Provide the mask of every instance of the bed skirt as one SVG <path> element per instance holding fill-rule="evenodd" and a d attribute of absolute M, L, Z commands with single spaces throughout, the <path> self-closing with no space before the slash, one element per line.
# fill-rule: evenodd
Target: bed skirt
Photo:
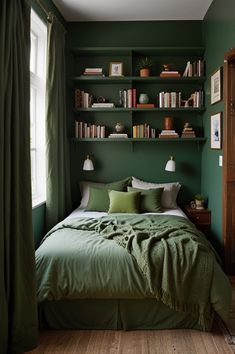
<path fill-rule="evenodd" d="M 79 300 L 45 301 L 39 305 L 39 321 L 40 329 L 87 329 L 91 330 L 98 329 L 126 330 L 155 329 L 165 329 L 182 328 L 201 329 L 195 318 L 188 314 L 172 310 L 160 302 L 153 299 L 123 299 L 119 300 L 113 299 L 98 299 L 86 300 L 83 299 Z"/>

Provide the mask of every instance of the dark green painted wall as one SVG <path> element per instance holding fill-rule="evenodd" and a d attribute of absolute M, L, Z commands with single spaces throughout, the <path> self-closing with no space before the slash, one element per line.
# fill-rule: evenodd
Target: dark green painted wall
<path fill-rule="evenodd" d="M 72 170 L 72 191 L 74 206 L 79 204 L 79 179 L 87 179 L 101 181 L 113 181 L 131 175 L 147 180 L 162 182 L 179 181 L 182 185 L 182 191 L 180 195 L 181 203 L 187 202 L 193 197 L 194 193 L 201 191 L 201 149 L 196 143 L 163 143 L 135 143 L 132 147 L 131 143 L 87 143 L 71 144 Z M 143 46 L 202 46 L 202 21 L 156 21 L 148 22 L 122 22 L 68 23 L 67 43 L 68 49 L 79 46 L 120 46 L 124 47 Z M 105 123 L 112 129 L 117 121 L 123 122 L 127 129 L 131 129 L 131 119 L 136 122 L 142 123 L 150 121 L 154 125 L 161 130 L 163 126 L 163 117 L 170 114 L 154 113 L 134 113 L 132 119 L 130 114 L 126 113 L 119 115 L 115 113 L 111 114 L 105 113 L 101 114 L 96 113 L 95 120 Z M 70 135 L 73 136 L 73 131 L 75 115 L 72 111 L 74 95 L 74 88 L 71 83 L 71 76 L 80 75 L 81 71 L 76 71 L 72 55 L 68 57 L 68 117 L 71 117 L 70 126 Z M 182 129 L 185 121 L 190 120 L 191 124 L 199 130 L 202 125 L 202 116 L 195 114 L 174 114 L 175 128 Z M 95 172 L 82 172 L 82 163 L 87 153 L 94 156 Z M 175 156 L 177 163 L 177 172 L 172 174 L 164 171 L 165 164 L 171 154 Z M 160 87 L 148 85 L 142 88 L 147 92 L 151 91 L 156 93 L 160 91 Z M 92 121 L 94 113 L 78 115 L 78 119 Z M 92 87 L 92 90 L 103 90 L 102 94 L 111 95 L 110 86 L 105 88 L 98 88 Z M 112 61 L 124 59 L 113 57 L 108 58 Z M 173 56 L 167 59 L 172 63 L 176 60 Z M 193 88 L 182 88 L 192 92 L 197 89 Z M 80 65 L 86 67 L 86 58 Z M 186 55 L 184 66 L 188 59 Z M 167 90 L 167 85 L 163 90 Z"/>
<path fill-rule="evenodd" d="M 214 0 L 205 17 L 203 24 L 204 43 L 206 48 L 205 55 L 207 70 L 207 81 L 205 86 L 206 96 L 206 112 L 204 115 L 204 127 L 206 136 L 210 136 L 210 115 L 219 112 L 223 112 L 223 101 L 220 102 L 213 105 L 210 104 L 210 77 L 214 70 L 223 66 L 224 54 L 226 51 L 235 46 L 235 0 Z M 210 138 L 202 150 L 202 191 L 208 198 L 209 206 L 212 211 L 212 227 L 214 244 L 219 249 L 221 248 L 222 238 L 222 168 L 218 166 L 219 155 L 223 155 L 223 150 L 210 150 Z"/>

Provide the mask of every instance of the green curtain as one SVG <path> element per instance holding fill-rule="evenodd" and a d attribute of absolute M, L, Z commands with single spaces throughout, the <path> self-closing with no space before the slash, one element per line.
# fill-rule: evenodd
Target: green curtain
<path fill-rule="evenodd" d="M 20 353 L 33 348 L 37 343 L 37 315 L 34 253 L 32 227 L 32 212 L 30 166 L 30 81 L 29 68 L 30 46 L 30 3 L 25 0 L 2 0 L 0 8 L 0 46 L 1 50 L 0 63 L 0 354 Z"/>
<path fill-rule="evenodd" d="M 47 160 L 47 190 L 46 213 L 46 223 L 47 229 L 49 229 L 64 218 L 71 210 L 70 168 L 69 159 L 69 150 L 67 133 L 66 110 L 65 88 L 66 84 L 65 79 L 65 29 L 55 16 L 50 14 L 48 21 L 47 65 L 47 92 L 46 115 L 46 138 Z"/>

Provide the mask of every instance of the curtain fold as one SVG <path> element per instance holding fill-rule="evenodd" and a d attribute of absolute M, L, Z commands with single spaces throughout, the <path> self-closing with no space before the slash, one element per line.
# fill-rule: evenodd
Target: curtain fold
<path fill-rule="evenodd" d="M 47 190 L 46 213 L 46 226 L 48 230 L 58 222 L 62 220 L 71 210 L 70 168 L 69 157 L 69 150 L 67 133 L 65 87 L 66 85 L 65 78 L 65 32 L 64 28 L 54 15 L 50 14 L 48 21 L 47 66 L 47 85 L 46 118 L 46 140 L 47 162 Z"/>
<path fill-rule="evenodd" d="M 0 354 L 20 353 L 33 348 L 37 343 L 37 316 L 34 251 L 32 227 L 32 214 L 30 164 L 30 78 L 29 69 L 30 47 L 30 3 L 25 0 L 2 0 L 0 8 L 0 46 L 1 50 L 0 63 L 0 83 L 1 87 L 0 94 L 0 350 Z"/>

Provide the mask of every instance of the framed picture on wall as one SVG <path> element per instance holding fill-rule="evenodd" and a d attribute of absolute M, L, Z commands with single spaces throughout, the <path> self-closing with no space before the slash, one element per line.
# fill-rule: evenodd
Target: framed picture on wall
<path fill-rule="evenodd" d="M 123 63 L 121 62 L 112 62 L 110 63 L 109 72 L 109 76 L 123 76 Z"/>
<path fill-rule="evenodd" d="M 221 149 L 222 145 L 221 126 L 221 113 L 217 113 L 212 115 L 211 116 L 211 149 Z"/>
<path fill-rule="evenodd" d="M 211 76 L 211 104 L 213 104 L 219 102 L 222 98 L 222 90 L 221 86 L 222 82 L 222 69 L 221 67 L 217 69 L 216 70 Z"/>

